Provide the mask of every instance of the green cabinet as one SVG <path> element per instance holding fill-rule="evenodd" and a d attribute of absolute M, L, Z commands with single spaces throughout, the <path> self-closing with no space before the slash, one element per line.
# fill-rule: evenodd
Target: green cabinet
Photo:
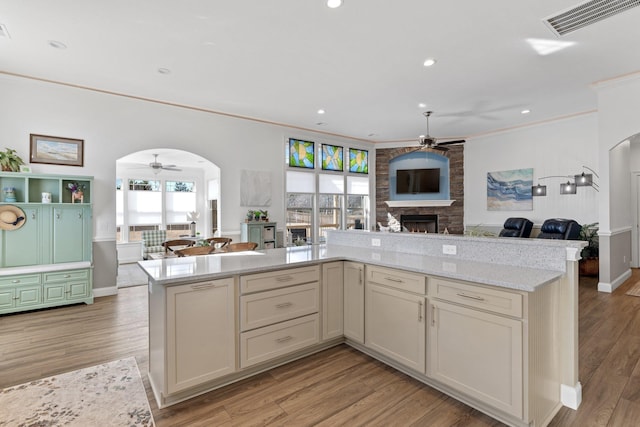
<path fill-rule="evenodd" d="M 0 205 L 13 205 L 23 210 L 25 214 L 24 224 L 16 230 L 0 230 L 0 313 L 47 307 L 78 302 L 93 303 L 92 280 L 92 204 L 93 178 L 85 176 L 67 176 L 6 172 L 0 172 Z M 69 184 L 79 184 L 83 189 L 82 197 L 73 198 Z M 4 188 L 13 188 L 15 202 L 6 200 Z M 43 193 L 47 193 L 47 202 L 43 204 Z"/>
<path fill-rule="evenodd" d="M 268 249 L 277 247 L 276 240 L 276 223 L 272 222 L 246 222 L 241 224 L 241 242 L 254 242 L 258 244 L 257 249 Z"/>

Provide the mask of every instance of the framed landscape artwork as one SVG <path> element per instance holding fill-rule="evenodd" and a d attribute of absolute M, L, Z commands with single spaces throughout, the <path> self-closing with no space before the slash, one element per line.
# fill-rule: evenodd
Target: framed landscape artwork
<path fill-rule="evenodd" d="M 301 140 L 290 138 L 289 141 L 289 166 L 294 167 L 313 169 L 314 167 L 314 142 Z"/>
<path fill-rule="evenodd" d="M 343 171 L 343 147 L 334 145 L 322 144 L 322 169 L 332 171 Z"/>
<path fill-rule="evenodd" d="M 518 211 L 533 210 L 532 194 L 533 176 L 533 168 L 520 169 L 487 173 L 487 210 L 492 211 Z"/>
<path fill-rule="evenodd" d="M 366 150 L 357 149 L 349 148 L 349 172 L 355 173 L 359 173 L 368 174 L 368 151 Z"/>
<path fill-rule="evenodd" d="M 83 166 L 84 150 L 83 151 L 84 140 L 58 137 L 42 135 L 30 134 L 30 163 L 37 163 L 76 166 Z"/>

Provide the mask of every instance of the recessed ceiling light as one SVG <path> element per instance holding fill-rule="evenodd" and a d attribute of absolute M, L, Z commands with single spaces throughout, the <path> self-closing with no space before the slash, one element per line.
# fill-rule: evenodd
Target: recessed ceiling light
<path fill-rule="evenodd" d="M 429 67 L 434 65 L 437 62 L 436 59 L 431 58 L 427 58 L 424 62 L 423 64 L 425 67 Z"/>
<path fill-rule="evenodd" d="M 319 109 L 317 112 L 317 114 L 325 114 L 325 110 L 323 109 Z"/>
<path fill-rule="evenodd" d="M 327 6 L 330 8 L 337 8 L 341 6 L 343 2 L 341 1 L 343 0 L 327 0 Z"/>
<path fill-rule="evenodd" d="M 163 74 L 170 74 L 171 72 L 171 70 L 166 68 L 158 68 L 158 73 Z"/>
<path fill-rule="evenodd" d="M 424 103 L 419 103 L 418 106 L 420 108 L 425 108 L 428 106 Z"/>
<path fill-rule="evenodd" d="M 529 114 L 530 112 L 530 110 L 529 109 L 525 109 L 521 111 L 521 114 Z"/>
<path fill-rule="evenodd" d="M 48 42 L 49 46 L 50 46 L 57 49 L 66 49 L 67 47 L 65 44 L 59 41 L 53 40 L 49 40 Z"/>

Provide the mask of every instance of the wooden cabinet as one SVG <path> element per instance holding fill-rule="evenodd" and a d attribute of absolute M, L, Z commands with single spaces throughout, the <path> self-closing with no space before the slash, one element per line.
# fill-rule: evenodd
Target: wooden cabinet
<path fill-rule="evenodd" d="M 167 292 L 166 317 L 167 326 L 166 357 L 166 391 L 169 395 L 231 373 L 235 371 L 235 302 L 234 279 L 225 279 L 168 287 Z"/>
<path fill-rule="evenodd" d="M 339 337 L 343 335 L 343 326 L 344 274 L 343 261 L 337 262 L 326 263 L 322 265 L 322 339 L 326 340 Z"/>
<path fill-rule="evenodd" d="M 8 312 L 47 307 L 78 302 L 92 303 L 92 240 L 93 236 L 92 211 L 91 203 L 93 178 L 84 176 L 66 176 L 0 172 L 0 188 L 14 188 L 15 201 L 6 201 L 3 193 L 0 204 L 11 204 L 23 210 L 25 214 L 24 224 L 16 230 L 0 230 L 0 312 Z M 29 272 L 29 266 L 37 266 L 39 280 L 37 292 L 18 286 L 11 285 L 12 280 L 22 280 L 25 271 Z M 84 277 L 79 281 L 71 278 L 48 283 L 45 276 L 50 272 L 66 274 L 66 263 L 69 269 L 81 271 Z M 81 204 L 78 199 L 74 204 L 69 187 L 73 182 L 84 186 L 84 193 Z M 44 192 L 51 194 L 50 203 L 42 203 L 42 196 Z M 9 294 L 13 300 L 13 304 L 8 304 Z"/>
<path fill-rule="evenodd" d="M 429 351 L 427 375 L 446 385 L 518 418 L 523 418 L 523 321 L 519 318 L 522 314 L 522 295 L 516 292 L 492 289 L 443 279 L 434 279 L 430 284 L 430 295 L 435 296 L 430 301 Z"/>
<path fill-rule="evenodd" d="M 369 348 L 402 364 L 420 373 L 425 373 L 426 334 L 425 319 L 425 284 L 426 280 L 424 276 L 376 267 L 367 268 L 365 323 L 365 345 Z M 422 290 L 422 294 L 405 291 L 405 285 L 412 290 Z M 377 284 L 375 280 L 383 282 L 388 285 Z"/>
<path fill-rule="evenodd" d="M 246 368 L 297 351 L 318 343 L 320 338 L 319 300 L 320 296 L 320 267 L 316 266 L 304 267 L 240 276 L 240 287 L 241 291 L 240 306 L 241 331 L 240 336 L 240 368 Z"/>
<path fill-rule="evenodd" d="M 38 274 L 14 276 L 8 278 L 4 277 L 0 278 L 0 314 L 23 310 L 27 310 L 36 308 L 42 303 L 42 293 L 41 276 Z"/>
<path fill-rule="evenodd" d="M 346 261 L 343 263 L 344 273 L 344 286 L 343 305 L 344 309 L 343 320 L 344 318 L 343 327 L 345 337 L 356 342 L 363 344 L 365 340 L 364 332 L 365 326 L 365 309 L 364 305 L 365 299 L 364 270 L 364 264 Z"/>
<path fill-rule="evenodd" d="M 277 247 L 276 236 L 276 223 L 270 222 L 256 222 L 248 222 L 241 223 L 241 242 L 254 242 L 258 244 L 257 249 L 268 249 Z"/>

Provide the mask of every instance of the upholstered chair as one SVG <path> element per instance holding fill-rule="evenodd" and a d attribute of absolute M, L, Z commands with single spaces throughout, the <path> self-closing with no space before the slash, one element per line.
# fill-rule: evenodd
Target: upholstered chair
<path fill-rule="evenodd" d="M 527 238 L 530 236 L 533 225 L 531 221 L 525 218 L 511 217 L 506 220 L 501 231 L 499 235 L 501 237 L 516 237 Z"/>
<path fill-rule="evenodd" d="M 570 219 L 554 218 L 556 219 L 549 219 L 545 220 L 541 228 L 538 238 L 567 240 L 578 240 L 580 235 L 581 225 L 574 220 Z"/>

